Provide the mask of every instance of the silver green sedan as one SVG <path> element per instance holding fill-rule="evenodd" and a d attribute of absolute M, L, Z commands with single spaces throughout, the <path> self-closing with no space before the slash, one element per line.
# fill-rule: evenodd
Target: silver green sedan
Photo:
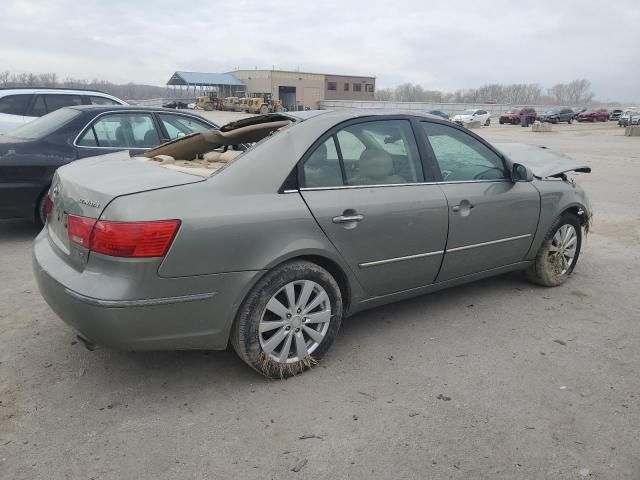
<path fill-rule="evenodd" d="M 589 167 L 541 147 L 518 144 L 492 145 L 467 130 L 433 116 L 362 110 L 254 116 L 213 130 L 186 136 L 134 157 L 122 152 L 75 162 L 57 170 L 46 204 L 47 224 L 34 243 L 34 270 L 41 292 L 48 303 L 90 349 L 97 345 L 126 350 L 175 349 L 224 349 L 230 341 L 244 362 L 265 375 L 279 377 L 296 374 L 315 364 L 327 353 L 344 317 L 372 307 L 515 270 L 524 270 L 531 281 L 548 287 L 562 284 L 573 273 L 592 214 L 585 193 L 566 173 L 591 171 Z"/>

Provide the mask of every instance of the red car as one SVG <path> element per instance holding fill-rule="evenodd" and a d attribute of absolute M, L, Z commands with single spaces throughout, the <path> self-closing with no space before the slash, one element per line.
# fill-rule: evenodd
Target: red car
<path fill-rule="evenodd" d="M 514 109 L 510 110 L 506 113 L 502 114 L 499 118 L 499 123 L 502 124 L 508 123 L 513 124 L 520 124 L 521 118 L 522 116 L 526 116 L 530 117 L 528 122 L 531 123 L 537 118 L 537 113 L 535 109 L 531 107 L 525 107 L 520 109 Z"/>
<path fill-rule="evenodd" d="M 603 108 L 599 109 L 590 109 L 585 111 L 578 114 L 576 118 L 579 122 L 583 122 L 588 121 L 593 122 L 600 121 L 604 122 L 608 120 L 609 116 L 607 109 Z"/>

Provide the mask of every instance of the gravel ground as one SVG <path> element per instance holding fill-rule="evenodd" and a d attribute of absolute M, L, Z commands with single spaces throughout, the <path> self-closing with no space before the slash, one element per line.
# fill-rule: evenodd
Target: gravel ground
<path fill-rule="evenodd" d="M 283 381 L 267 381 L 246 367 L 232 351 L 135 353 L 85 350 L 39 296 L 31 271 L 30 250 L 37 229 L 25 223 L 0 223 L 0 478 L 5 479 L 190 479 L 257 478 L 512 479 L 640 479 L 640 210 L 640 138 L 627 137 L 613 124 L 555 126 L 552 133 L 533 133 L 517 126 L 493 126 L 477 131 L 490 140 L 543 144 L 589 162 L 595 172 L 577 177 L 589 193 L 597 215 L 573 278 L 561 288 L 547 289 L 528 285 L 519 274 L 510 274 L 366 312 L 347 320 L 323 365 L 302 376 Z"/>

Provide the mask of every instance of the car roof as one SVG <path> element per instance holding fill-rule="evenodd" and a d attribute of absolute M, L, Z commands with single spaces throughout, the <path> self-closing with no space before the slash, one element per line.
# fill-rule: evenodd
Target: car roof
<path fill-rule="evenodd" d="M 215 123 L 194 113 L 174 109 L 158 107 L 151 107 L 131 105 L 79 105 L 75 106 L 64 107 L 85 112 L 119 111 L 118 110 L 128 111 L 132 110 L 139 111 L 163 112 L 172 113 L 180 113 L 198 117 L 208 121 L 209 123 Z"/>
<path fill-rule="evenodd" d="M 11 94 L 24 94 L 47 93 L 59 93 L 63 94 L 67 93 L 86 94 L 97 94 L 117 98 L 110 94 L 97 90 L 90 89 L 72 88 L 35 87 L 2 87 L 0 90 L 0 96 L 5 96 Z"/>

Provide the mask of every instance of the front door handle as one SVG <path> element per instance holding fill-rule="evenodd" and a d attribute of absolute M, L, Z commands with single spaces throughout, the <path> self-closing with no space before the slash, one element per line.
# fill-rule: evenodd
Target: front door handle
<path fill-rule="evenodd" d="M 459 205 L 456 205 L 451 208 L 453 212 L 462 212 L 464 216 L 465 212 L 468 216 L 469 211 L 475 207 L 470 201 L 466 200 L 462 200 Z"/>
<path fill-rule="evenodd" d="M 358 222 L 364 220 L 364 216 L 359 214 L 357 214 L 343 215 L 345 214 L 338 216 L 332 218 L 333 223 L 345 223 Z"/>

